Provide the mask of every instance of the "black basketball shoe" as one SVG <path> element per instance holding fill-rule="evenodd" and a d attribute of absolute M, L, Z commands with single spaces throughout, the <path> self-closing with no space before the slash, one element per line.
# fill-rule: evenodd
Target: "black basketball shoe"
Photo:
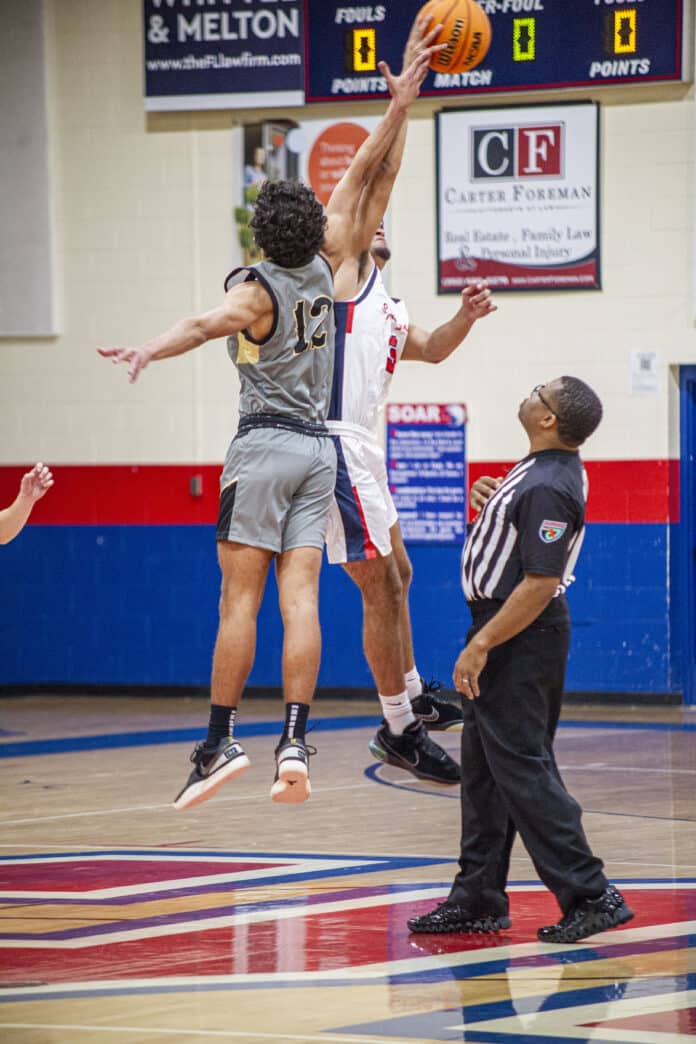
<path fill-rule="evenodd" d="M 189 759 L 195 765 L 184 787 L 174 800 L 174 808 L 178 810 L 186 809 L 209 799 L 228 780 L 240 774 L 248 768 L 251 763 L 238 742 L 230 737 L 225 737 L 215 746 L 209 747 L 203 743 L 197 743 Z"/>
<path fill-rule="evenodd" d="M 511 927 L 511 921 L 508 916 L 491 913 L 476 913 L 463 906 L 446 900 L 429 913 L 409 919 L 407 923 L 410 931 L 416 933 L 441 933 L 452 932 L 474 934 L 484 934 L 496 932 Z"/>
<path fill-rule="evenodd" d="M 419 779 L 441 784 L 452 785 L 461 781 L 459 765 L 439 746 L 431 740 L 421 722 L 417 720 L 407 726 L 402 735 L 394 735 L 384 721 L 369 744 L 369 749 L 375 758 L 385 763 L 408 771 Z"/>
<path fill-rule="evenodd" d="M 634 913 L 628 906 L 620 892 L 611 884 L 601 895 L 594 899 L 587 898 L 580 902 L 556 924 L 540 928 L 536 935 L 541 942 L 566 944 L 576 942 L 587 937 L 624 924 L 633 919 Z"/>
<path fill-rule="evenodd" d="M 283 803 L 301 803 L 307 800 L 311 795 L 311 788 L 308 769 L 309 757 L 317 753 L 316 748 L 309 746 L 303 741 L 295 738 L 288 739 L 277 747 L 275 752 L 276 762 L 276 771 L 274 780 L 271 790 L 271 798 L 274 802 Z"/>
<path fill-rule="evenodd" d="M 418 717 L 429 731 L 462 731 L 463 725 L 463 718 L 461 706 L 437 694 L 442 690 L 441 682 L 433 680 L 427 683 L 422 678 L 422 691 L 420 695 L 411 701 L 414 714 Z"/>

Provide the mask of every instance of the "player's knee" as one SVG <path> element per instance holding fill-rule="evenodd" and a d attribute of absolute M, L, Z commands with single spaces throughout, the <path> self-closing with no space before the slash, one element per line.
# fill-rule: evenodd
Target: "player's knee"
<path fill-rule="evenodd" d="M 394 563 L 394 568 L 388 570 L 385 582 L 385 586 L 386 592 L 393 604 L 399 607 L 403 596 L 404 585 L 399 571 Z"/>
<path fill-rule="evenodd" d="M 261 596 L 253 591 L 244 591 L 239 589 L 238 585 L 222 580 L 219 602 L 219 615 L 221 620 L 230 618 L 241 613 L 247 618 L 251 616 L 255 618 L 260 608 Z"/>
<path fill-rule="evenodd" d="M 290 590 L 280 591 L 279 604 L 281 615 L 286 626 L 290 622 L 296 619 L 310 620 L 318 616 L 318 593 L 316 583 L 303 583 Z"/>
<path fill-rule="evenodd" d="M 403 587 L 399 572 L 393 559 L 391 558 L 380 564 L 381 568 L 373 570 L 361 587 L 365 607 L 391 614 L 398 613 L 403 595 Z"/>
<path fill-rule="evenodd" d="M 413 569 L 410 560 L 406 554 L 397 558 L 397 563 L 398 571 L 404 593 L 407 592 L 411 585 L 413 574 Z"/>

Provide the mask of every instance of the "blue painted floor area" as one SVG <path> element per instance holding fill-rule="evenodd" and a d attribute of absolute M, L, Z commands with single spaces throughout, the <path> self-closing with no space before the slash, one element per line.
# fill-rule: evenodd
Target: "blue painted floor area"
<path fill-rule="evenodd" d="M 151 746 L 199 741 L 205 732 L 203 724 L 198 728 L 164 729 L 63 737 L 39 740 L 23 740 L 0 743 L 0 759 L 76 752 L 93 750 Z M 605 729 L 626 731 L 631 730 L 673 732 L 696 732 L 696 722 L 633 722 L 568 720 L 561 723 L 559 729 Z M 354 715 L 350 716 L 325 718 L 317 717 L 313 719 L 312 729 L 316 734 L 361 728 L 376 728 L 380 722 L 380 718 L 370 715 Z M 239 739 L 279 734 L 283 729 L 282 720 L 237 725 L 235 734 Z M 15 735 L 20 733 L 5 732 L 0 735 Z"/>
<path fill-rule="evenodd" d="M 93 750 L 152 746 L 201 740 L 205 733 L 204 723 L 198 728 L 189 728 L 125 732 L 55 738 L 42 740 L 16 741 L 0 744 L 0 758 L 22 757 Z M 311 732 L 331 732 L 366 727 L 376 728 L 381 719 L 368 715 L 360 715 L 335 718 L 313 719 Z M 240 739 L 278 734 L 283 732 L 283 721 L 277 720 L 238 725 L 235 729 L 235 736 Z"/>

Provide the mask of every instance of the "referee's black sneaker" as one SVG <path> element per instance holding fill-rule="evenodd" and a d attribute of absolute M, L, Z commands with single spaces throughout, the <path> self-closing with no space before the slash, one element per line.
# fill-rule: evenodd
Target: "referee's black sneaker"
<path fill-rule="evenodd" d="M 574 943 L 587 937 L 624 924 L 633 919 L 634 914 L 619 891 L 610 884 L 601 895 L 594 899 L 588 898 L 581 901 L 556 924 L 540 928 L 536 935 L 541 942 L 566 944 Z"/>
<path fill-rule="evenodd" d="M 510 928 L 512 922 L 508 916 L 492 913 L 475 913 L 466 907 L 446 900 L 429 913 L 409 919 L 407 923 L 410 931 L 414 933 L 450 933 L 487 934 Z"/>
<path fill-rule="evenodd" d="M 462 707 L 438 694 L 442 688 L 441 682 L 433 680 L 427 683 L 421 677 L 422 691 L 420 695 L 411 701 L 413 712 L 429 731 L 462 731 L 463 725 Z"/>
<path fill-rule="evenodd" d="M 369 749 L 375 758 L 387 764 L 406 770 L 419 779 L 440 784 L 453 785 L 461 781 L 459 765 L 438 745 L 430 739 L 423 725 L 418 719 L 406 727 L 402 735 L 395 735 L 390 731 L 386 722 L 383 723 L 369 744 Z"/>

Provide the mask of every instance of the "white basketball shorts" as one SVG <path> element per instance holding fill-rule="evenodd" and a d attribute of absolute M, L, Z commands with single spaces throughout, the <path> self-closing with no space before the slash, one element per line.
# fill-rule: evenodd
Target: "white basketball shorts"
<path fill-rule="evenodd" d="M 326 542 L 328 559 L 331 564 L 368 560 L 379 555 L 386 556 L 391 552 L 390 529 L 396 523 L 398 516 L 389 488 L 384 453 L 376 441 L 352 435 L 332 433 L 337 456 L 337 475 L 333 502 L 330 507 Z"/>

